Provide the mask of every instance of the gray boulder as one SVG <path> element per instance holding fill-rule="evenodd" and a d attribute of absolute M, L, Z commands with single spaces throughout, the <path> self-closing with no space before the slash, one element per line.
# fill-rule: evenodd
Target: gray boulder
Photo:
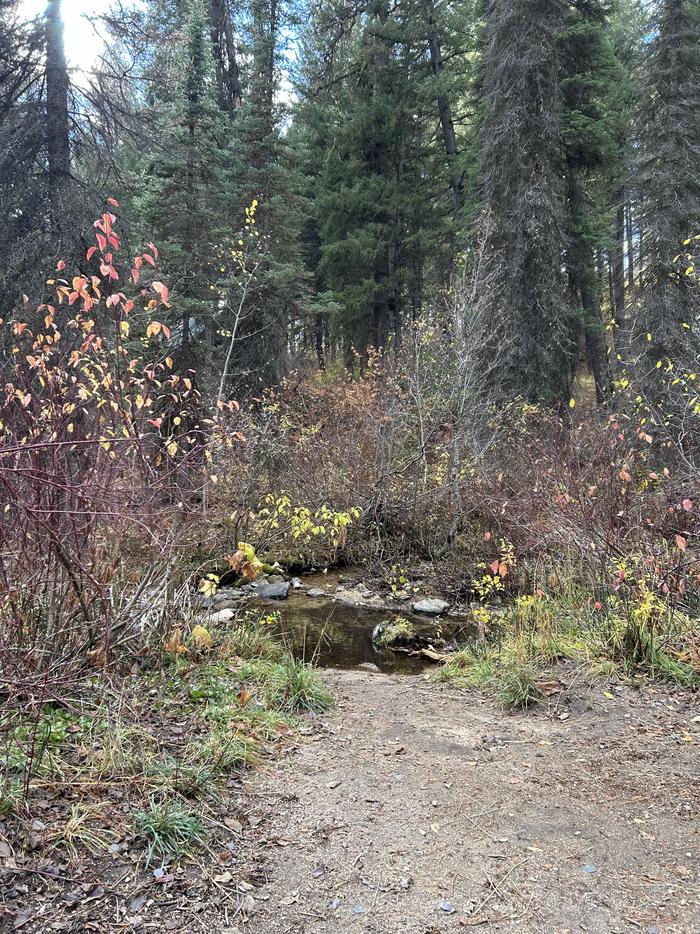
<path fill-rule="evenodd" d="M 449 608 L 449 603 L 441 599 L 432 597 L 430 598 L 425 598 L 413 603 L 412 607 L 414 612 L 429 615 L 440 615 L 446 612 Z"/>
<path fill-rule="evenodd" d="M 273 581 L 262 582 L 257 585 L 256 590 L 259 597 L 266 599 L 274 599 L 283 600 L 287 598 L 290 587 L 290 583 L 283 580 Z"/>

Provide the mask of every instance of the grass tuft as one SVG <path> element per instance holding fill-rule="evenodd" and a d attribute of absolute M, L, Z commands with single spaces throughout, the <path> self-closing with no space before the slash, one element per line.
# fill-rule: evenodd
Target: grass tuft
<path fill-rule="evenodd" d="M 134 813 L 134 823 L 137 832 L 147 843 L 146 866 L 151 866 L 156 857 L 162 863 L 168 858 L 179 858 L 190 853 L 193 849 L 205 843 L 205 834 L 203 821 L 200 814 L 187 808 L 180 801 L 150 796 L 147 807 Z"/>
<path fill-rule="evenodd" d="M 66 822 L 48 836 L 47 841 L 54 846 L 65 850 L 70 860 L 74 862 L 79 859 L 81 851 L 86 851 L 94 855 L 104 853 L 112 842 L 119 839 L 119 834 L 103 825 L 108 821 L 104 810 L 110 805 L 110 801 L 90 803 L 79 802 L 72 805 Z"/>

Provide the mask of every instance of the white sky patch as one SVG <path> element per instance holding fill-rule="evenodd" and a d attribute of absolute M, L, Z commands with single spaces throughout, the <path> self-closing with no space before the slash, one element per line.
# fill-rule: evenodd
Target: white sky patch
<path fill-rule="evenodd" d="M 71 70 L 79 72 L 90 72 L 104 48 L 104 42 L 90 22 L 85 18 L 85 14 L 97 16 L 107 11 L 110 5 L 110 0 L 63 0 L 62 11 L 64 26 L 66 57 Z M 27 19 L 44 14 L 47 5 L 46 0 L 21 0 L 20 10 Z"/>

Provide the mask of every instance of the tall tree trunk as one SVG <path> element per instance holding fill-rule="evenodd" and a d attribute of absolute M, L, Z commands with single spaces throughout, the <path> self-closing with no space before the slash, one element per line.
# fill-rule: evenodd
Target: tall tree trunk
<path fill-rule="evenodd" d="M 239 65 L 229 0 L 210 0 L 211 39 L 217 78 L 219 102 L 221 108 L 233 118 L 240 107 L 242 97 Z"/>
<path fill-rule="evenodd" d="M 561 257 L 565 235 L 565 204 L 561 166 L 560 68 L 558 42 L 565 23 L 566 5 L 554 0 L 489 0 L 486 6 L 483 94 L 486 103 L 482 132 L 483 250 L 475 287 L 475 313 L 482 333 L 478 349 L 485 370 L 484 391 L 496 397 L 521 395 L 528 401 L 554 404 L 571 399 L 571 372 L 575 358 L 576 324 L 568 309 Z"/>
<path fill-rule="evenodd" d="M 46 127 L 46 139 L 48 162 L 48 177 L 53 229 L 60 230 L 62 195 L 70 179 L 70 152 L 68 103 L 69 81 L 64 44 L 64 30 L 61 12 L 61 0 L 49 0 L 46 12 L 46 94 L 47 104 Z"/>
<path fill-rule="evenodd" d="M 374 264 L 374 298 L 372 310 L 370 342 L 378 349 L 383 349 L 387 343 L 390 325 L 394 314 L 390 283 L 391 271 L 391 259 L 394 249 L 393 234 L 389 234 L 385 243 L 383 238 L 378 244 Z M 390 59 L 390 49 L 381 32 L 371 38 L 373 45 L 371 56 L 372 74 L 371 92 L 374 99 L 379 100 L 387 93 L 384 84 Z M 370 172 L 384 178 L 389 178 L 390 162 L 386 128 L 381 120 L 380 125 L 374 126 L 367 156 Z M 374 25 L 381 28 L 387 21 L 389 14 L 387 0 L 377 0 L 373 13 Z M 386 232 L 391 220 L 391 216 L 386 206 L 380 206 L 376 213 L 376 221 Z"/>
<path fill-rule="evenodd" d="M 586 209 L 584 190 L 581 180 L 576 171 L 570 171 L 568 177 L 568 193 L 573 232 L 571 234 L 567 259 L 570 287 L 573 295 L 579 299 L 583 313 L 583 326 L 588 367 L 594 378 L 597 402 L 604 402 L 609 395 L 611 382 L 611 376 L 606 351 L 600 303 L 598 296 L 598 279 L 593 248 L 590 243 L 581 233 L 581 219 Z"/>
<path fill-rule="evenodd" d="M 628 202 L 626 209 L 626 225 L 627 247 L 627 260 L 628 282 L 628 288 L 633 291 L 635 284 L 635 266 L 634 247 L 633 224 L 632 205 Z"/>
<path fill-rule="evenodd" d="M 449 101 L 443 92 L 439 92 L 436 99 L 442 132 L 444 146 L 448 161 L 450 182 L 453 198 L 455 216 L 459 215 L 465 203 L 463 172 L 460 171 L 458 161 L 458 149 L 451 107 Z M 437 78 L 441 77 L 444 68 L 441 48 L 435 20 L 434 8 L 432 0 L 426 0 L 424 12 L 428 28 L 428 40 L 432 73 Z"/>
<path fill-rule="evenodd" d="M 612 274 L 613 288 L 614 312 L 619 327 L 625 327 L 625 272 L 624 263 L 625 241 L 625 191 L 622 187 L 617 193 L 616 204 L 615 245 L 611 270 Z"/>

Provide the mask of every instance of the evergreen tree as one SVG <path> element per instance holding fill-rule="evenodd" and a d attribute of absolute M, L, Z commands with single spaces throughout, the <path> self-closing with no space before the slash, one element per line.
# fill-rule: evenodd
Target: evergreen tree
<path fill-rule="evenodd" d="M 333 308 L 334 333 L 341 338 L 347 355 L 351 348 L 384 347 L 389 339 L 398 347 L 404 325 L 420 316 L 424 292 L 439 291 L 447 285 L 466 198 L 462 107 L 467 96 L 466 64 L 470 39 L 465 5 L 458 14 L 417 0 L 402 7 L 373 2 L 362 15 L 348 4 L 315 10 L 313 37 L 305 44 L 301 103 L 296 112 L 310 161 L 306 170 L 317 223 L 306 227 L 309 250 L 318 287 Z"/>
<path fill-rule="evenodd" d="M 644 271 L 644 291 L 636 325 L 637 340 L 643 349 L 647 370 L 652 372 L 657 362 L 670 360 L 675 366 L 691 360 L 700 339 L 700 306 L 697 288 L 685 273 L 685 265 L 675 260 L 684 250 L 683 242 L 700 231 L 700 92 L 700 8 L 695 0 L 659 0 L 653 24 L 653 37 L 648 49 L 646 67 L 648 77 L 647 96 L 640 125 L 641 147 L 639 175 L 644 211 L 646 267 Z"/>
<path fill-rule="evenodd" d="M 210 40 L 210 24 L 205 0 L 190 0 L 180 5 L 177 31 L 155 57 L 155 95 L 150 105 L 158 131 L 154 149 L 142 161 L 143 165 L 137 175 L 135 206 L 142 229 L 160 244 L 163 275 L 172 286 L 174 320 L 170 321 L 176 346 L 176 366 L 183 372 L 210 358 L 220 306 L 220 266 L 225 247 L 231 239 L 226 161 L 227 121 L 216 101 L 216 86 Z"/>
<path fill-rule="evenodd" d="M 294 343 L 308 306 L 308 287 L 300 255 L 299 238 L 306 206 L 302 191 L 303 183 L 297 158 L 289 139 L 287 105 L 281 99 L 283 35 L 295 25 L 295 10 L 280 0 L 252 0 L 243 29 L 247 66 L 243 73 L 244 91 L 243 103 L 234 126 L 233 159 L 233 186 L 240 216 L 255 201 L 255 233 L 258 243 L 255 279 L 251 283 L 232 369 L 252 387 L 266 386 L 279 380 L 288 368 L 287 349 Z"/>
<path fill-rule="evenodd" d="M 616 132 L 616 119 L 611 107 L 611 90 L 621 79 L 621 70 L 609 38 L 609 3 L 589 0 L 587 3 L 571 4 L 559 45 L 564 171 L 566 182 L 568 224 L 566 246 L 566 258 L 571 304 L 578 309 L 588 365 L 594 377 L 598 401 L 603 401 L 610 389 L 610 376 L 600 302 L 600 284 L 595 255 L 609 242 L 610 216 L 607 200 L 610 194 L 608 174 L 619 174 L 622 155 Z"/>
<path fill-rule="evenodd" d="M 566 5 L 556 0 L 490 0 L 486 7 L 486 43 L 483 56 L 483 92 L 486 98 L 483 131 L 483 208 L 480 219 L 482 250 L 478 271 L 478 305 L 476 312 L 484 330 L 483 352 L 492 392 L 554 404 L 570 396 L 575 358 L 574 326 L 562 274 L 562 245 L 565 241 L 566 214 L 560 155 L 562 134 L 559 93 L 560 78 L 558 40 L 565 26 Z"/>

